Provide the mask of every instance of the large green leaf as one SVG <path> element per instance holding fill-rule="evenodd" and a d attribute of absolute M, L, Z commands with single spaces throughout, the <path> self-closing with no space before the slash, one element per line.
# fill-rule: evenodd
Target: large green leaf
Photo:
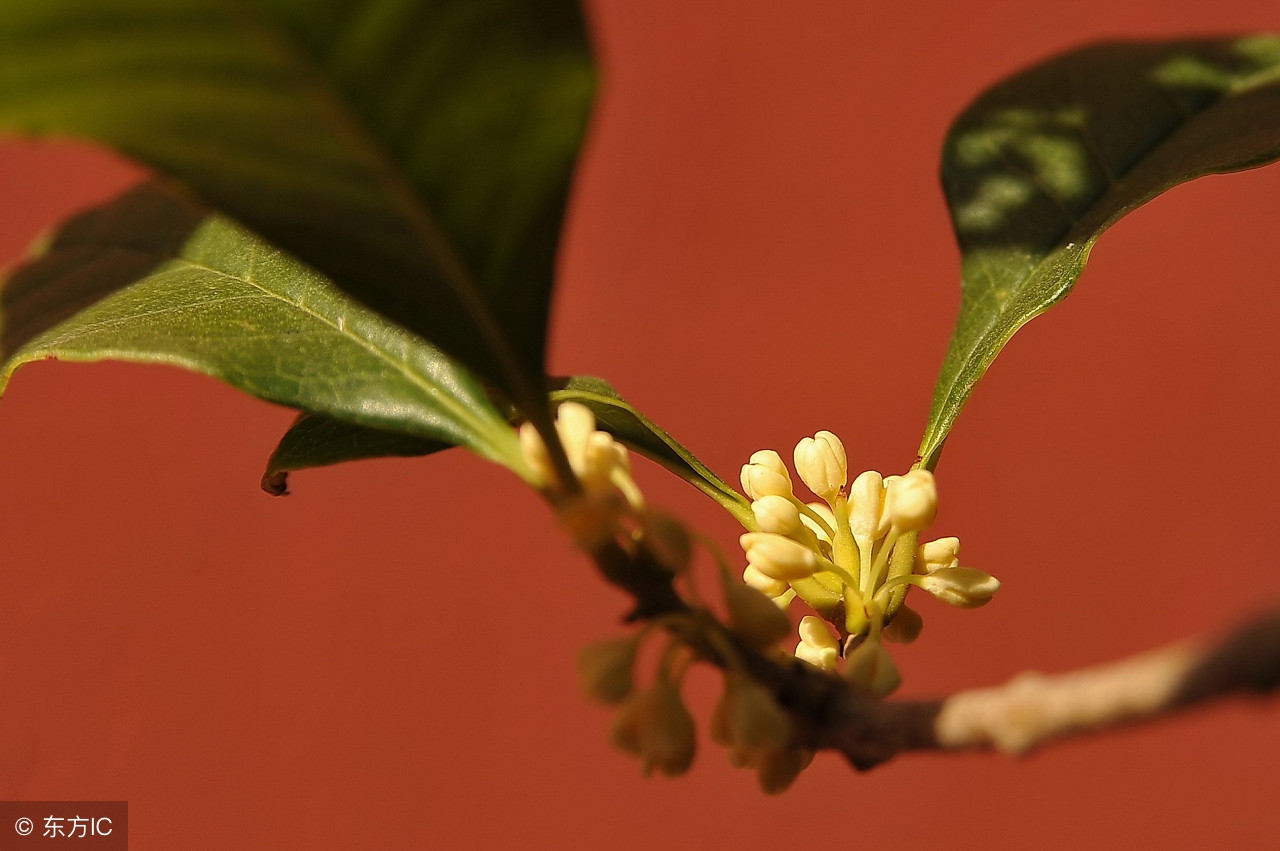
<path fill-rule="evenodd" d="M 962 252 L 963 299 L 958 322 L 939 378 L 929 423 L 919 451 L 922 464 L 932 469 L 962 405 L 1003 346 L 1021 326 L 1063 298 L 1075 283 L 1098 236 L 1123 215 L 1177 184 L 1196 177 L 1259 166 L 1280 158 L 1280 36 L 1263 35 L 1224 40 L 1102 44 L 1055 58 L 1007 80 L 985 93 L 961 115 L 949 132 L 943 157 L 942 181 Z"/>
<path fill-rule="evenodd" d="M 462 445 L 527 476 L 514 433 L 473 378 L 425 342 L 351 300 L 322 277 L 228 221 L 156 185 L 146 185 L 69 222 L 38 257 L 5 280 L 0 295 L 0 391 L 16 368 L 36 360 L 94 361 L 108 359 L 176 365 L 212 375 L 257 397 L 416 437 Z"/>
<path fill-rule="evenodd" d="M 576 0 L 5 0 L 0 3 L 0 131 L 87 138 L 110 146 L 183 182 L 210 204 L 331 278 L 338 287 L 424 337 L 519 399 L 540 390 L 547 311 L 564 202 L 593 91 L 593 70 Z"/>
<path fill-rule="evenodd" d="M 655 461 L 691 483 L 724 507 L 748 528 L 755 528 L 755 522 L 748 501 L 701 462 L 686 448 L 628 403 L 604 379 L 578 376 L 558 381 L 559 387 L 550 393 L 553 402 L 576 401 L 588 406 L 596 416 L 598 426 L 637 452 Z M 375 430 L 338 422 L 322 416 L 304 415 L 287 432 L 268 464 L 264 487 L 273 492 L 280 492 L 285 484 L 281 474 L 302 469 L 373 457 L 425 455 L 448 447 L 429 441 L 417 441 L 407 435 Z"/>

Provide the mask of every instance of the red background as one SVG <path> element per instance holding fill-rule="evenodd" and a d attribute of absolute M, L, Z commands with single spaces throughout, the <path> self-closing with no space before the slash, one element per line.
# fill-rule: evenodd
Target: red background
<path fill-rule="evenodd" d="M 256 490 L 263 461 L 291 415 L 201 377 L 156 367 L 36 365 L 18 374 L 0 407 L 4 581 L 0 607 L 0 798 L 129 799 L 135 848 L 328 847 L 538 848 L 771 847 L 805 840 L 842 846 L 1255 847 L 1280 840 L 1275 704 L 1227 704 L 1149 727 L 1058 746 L 1020 762 L 988 755 L 908 756 L 863 777 L 824 754 L 785 797 L 766 799 L 709 744 L 685 780 L 646 780 L 605 742 L 609 713 L 580 699 L 571 660 L 583 643 L 614 634 L 623 603 L 566 544 L 545 508 L 505 472 L 458 451 L 425 460 L 368 462 L 296 475 L 292 497 L 274 501 Z M 577 193 L 555 314 L 554 369 L 602 374 L 728 478 L 755 448 L 783 448 L 821 427 L 843 435 L 854 466 L 900 472 L 912 459 L 958 300 L 957 260 L 934 172 L 947 122 L 979 89 L 1027 62 L 1091 39 L 1280 29 L 1275 0 L 1071 0 L 895 3 L 600 0 L 593 7 L 607 83 Z M 925 636 L 899 655 L 909 696 L 995 683 L 1023 670 L 1078 667 L 1223 626 L 1280 596 L 1275 550 L 1276 402 L 1280 167 L 1183 186 L 1122 222 L 1100 244 L 1075 296 L 1015 339 L 962 416 L 939 469 L 943 503 L 937 531 L 963 536 L 968 561 L 998 574 L 1006 587 L 988 609 L 961 613 L 924 599 Z M 128 167 L 85 149 L 5 143 L 0 149 L 0 253 L 7 261 L 60 216 L 129 183 Z M 695 493 L 648 466 L 638 474 L 649 495 L 732 547 L 734 523 Z M 702 718 L 714 696 L 714 677 L 700 673 L 691 685 Z"/>

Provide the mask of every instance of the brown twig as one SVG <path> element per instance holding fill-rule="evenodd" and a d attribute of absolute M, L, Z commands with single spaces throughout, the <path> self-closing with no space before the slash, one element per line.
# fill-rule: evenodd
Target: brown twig
<path fill-rule="evenodd" d="M 707 618 L 704 627 L 722 631 L 718 641 L 699 640 L 697 630 L 680 630 L 678 634 L 703 659 L 724 668 L 728 662 L 717 649 L 729 642 L 751 676 L 770 690 L 795 721 L 797 743 L 804 747 L 839 751 L 857 770 L 867 770 L 905 751 L 992 748 L 1019 755 L 1055 739 L 1158 718 L 1199 703 L 1240 693 L 1264 694 L 1280 688 L 1280 613 L 1271 613 L 1251 621 L 1214 643 L 1186 642 L 1100 666 L 1057 675 L 1022 674 L 1003 686 L 963 691 L 942 700 L 880 701 L 861 695 L 840 677 L 825 673 L 795 659 L 765 655 L 743 646 L 723 624 Z M 635 550 L 607 540 L 592 553 L 606 579 L 630 592 L 637 602 L 630 619 L 650 619 L 668 615 L 694 615 L 693 609 L 675 592 L 671 576 L 646 557 L 643 548 Z"/>

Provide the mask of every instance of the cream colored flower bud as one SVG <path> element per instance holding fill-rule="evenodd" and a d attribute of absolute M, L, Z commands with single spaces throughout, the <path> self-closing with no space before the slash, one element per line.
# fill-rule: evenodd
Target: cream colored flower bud
<path fill-rule="evenodd" d="M 790 622 L 785 613 L 764 593 L 738 581 L 724 574 L 724 595 L 731 629 L 747 645 L 756 649 L 763 649 L 774 646 L 785 638 L 790 631 Z"/>
<path fill-rule="evenodd" d="M 1000 582 L 988 573 L 972 568 L 957 567 L 938 569 L 918 579 L 918 584 L 927 591 L 947 603 L 962 608 L 975 608 L 985 605 L 1000 588 Z"/>
<path fill-rule="evenodd" d="M 884 511 L 892 524 L 901 531 L 917 531 L 926 528 L 933 522 L 937 508 L 937 490 L 933 475 L 926 470 L 919 469 L 911 471 L 887 485 Z"/>
<path fill-rule="evenodd" d="M 771 578 L 788 582 L 809 577 L 817 570 L 819 563 L 817 554 L 803 545 L 782 536 L 766 533 L 755 532 L 742 535 L 740 541 L 750 565 Z"/>
<path fill-rule="evenodd" d="M 808 615 L 802 618 L 798 626 L 798 633 L 801 641 L 812 646 L 822 648 L 838 649 L 838 640 L 832 633 L 826 621 L 816 616 Z"/>
<path fill-rule="evenodd" d="M 785 594 L 790 587 L 787 582 L 771 578 L 754 567 L 749 565 L 743 572 L 743 579 L 744 583 L 771 598 L 777 598 Z"/>
<path fill-rule="evenodd" d="M 792 484 L 786 467 L 778 453 L 772 450 L 761 450 L 751 456 L 747 465 L 742 468 L 741 481 L 745 493 L 753 500 L 769 495 L 791 496 L 793 491 Z"/>
<path fill-rule="evenodd" d="M 884 698 L 896 689 L 900 683 L 900 674 L 887 650 L 877 641 L 867 640 L 847 655 L 844 677 L 861 693 L 874 698 Z"/>
<path fill-rule="evenodd" d="M 794 502 L 784 496 L 769 494 L 756 499 L 752 504 L 752 510 L 759 526 L 759 531 L 793 537 L 803 534 L 805 527 L 801 520 L 800 512 Z"/>
<path fill-rule="evenodd" d="M 838 668 L 838 652 L 835 648 L 817 647 L 800 640 L 794 650 L 794 655 L 799 659 L 821 670 L 834 671 Z"/>
<path fill-rule="evenodd" d="M 888 532 L 889 520 L 884 511 L 885 491 L 884 480 L 877 471 L 865 471 L 855 479 L 850 489 L 849 500 L 851 504 L 850 523 L 852 532 L 856 540 L 862 541 L 879 539 Z"/>
<path fill-rule="evenodd" d="M 557 409 L 556 429 L 574 472 L 581 476 L 586 468 L 586 449 L 589 438 L 595 430 L 595 417 L 591 410 L 578 402 L 564 402 Z"/>
<path fill-rule="evenodd" d="M 521 425 L 518 431 L 518 439 L 521 452 L 526 462 L 536 473 L 541 483 L 545 484 L 554 478 L 549 457 L 545 445 L 535 427 L 530 423 L 526 422 Z"/>
<path fill-rule="evenodd" d="M 826 522 L 828 527 L 834 530 L 838 525 L 833 512 L 829 505 L 823 502 L 807 503 L 807 507 L 816 513 Z M 801 514 L 801 521 L 808 529 L 814 533 L 819 540 L 831 544 L 831 537 L 824 528 L 805 514 Z"/>
<path fill-rule="evenodd" d="M 587 646 L 578 655 L 577 668 L 583 688 L 588 697 L 606 703 L 620 703 L 631 695 L 633 690 L 633 673 L 639 642 L 639 635 L 633 635 L 622 638 L 600 641 Z"/>
<path fill-rule="evenodd" d="M 802 618 L 798 629 L 800 640 L 793 653 L 796 657 L 822 670 L 834 671 L 838 666 L 838 642 L 825 621 L 815 616 L 810 615 Z"/>
<path fill-rule="evenodd" d="M 630 469 L 628 451 L 610 435 L 602 431 L 594 431 L 588 435 L 584 448 L 584 463 L 580 474 L 584 476 L 595 476 L 606 479 L 611 471 L 617 468 L 629 473 Z"/>
<path fill-rule="evenodd" d="M 794 452 L 795 469 L 803 482 L 817 495 L 831 502 L 847 481 L 847 465 L 845 449 L 837 436 L 828 431 L 819 431 L 812 437 L 803 438 L 796 446 Z"/>
<path fill-rule="evenodd" d="M 942 568 L 953 568 L 959 566 L 958 556 L 960 544 L 958 537 L 946 537 L 925 543 L 917 549 L 914 571 L 919 574 L 926 574 Z"/>

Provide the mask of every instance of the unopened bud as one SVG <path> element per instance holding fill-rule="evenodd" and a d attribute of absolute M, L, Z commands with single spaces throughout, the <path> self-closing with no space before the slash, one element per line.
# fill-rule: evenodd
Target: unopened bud
<path fill-rule="evenodd" d="M 909 607 L 902 605 L 897 610 L 893 618 L 883 629 L 882 634 L 887 640 L 904 644 L 912 643 L 917 639 L 923 629 L 923 621 L 920 615 Z"/>
<path fill-rule="evenodd" d="M 673 574 L 682 574 L 691 562 L 693 547 L 689 532 L 679 521 L 667 516 L 650 512 L 643 516 L 641 528 L 641 544 L 657 563 Z"/>
<path fill-rule="evenodd" d="M 586 467 L 586 452 L 588 440 L 595 430 L 595 417 L 591 410 L 581 403 L 569 401 L 561 404 L 557 410 L 556 429 L 573 470 L 581 477 Z"/>
<path fill-rule="evenodd" d="M 740 541 L 750 565 L 771 578 L 788 582 L 809 577 L 817 570 L 819 564 L 817 555 L 810 549 L 792 540 L 773 534 L 755 532 L 742 535 Z"/>
<path fill-rule="evenodd" d="M 933 522 L 937 508 L 937 490 L 933 475 L 924 469 L 912 470 L 889 484 L 886 491 L 885 512 L 892 524 L 901 531 L 917 531 L 926 528 Z"/>
<path fill-rule="evenodd" d="M 728 736 L 733 745 L 748 751 L 757 751 L 783 747 L 789 742 L 791 734 L 791 723 L 788 715 L 765 688 L 747 676 L 729 673 L 725 678 L 725 689 L 722 699 L 726 706 L 725 712 Z"/>
<path fill-rule="evenodd" d="M 805 528 L 799 510 L 795 504 L 785 496 L 770 494 L 756 499 L 752 504 L 752 509 L 760 531 L 794 538 L 802 534 Z"/>
<path fill-rule="evenodd" d="M 692 763 L 696 750 L 696 733 L 693 719 L 681 700 L 677 686 L 664 677 L 660 677 L 649 690 L 635 694 L 622 706 L 610 729 L 610 738 L 614 746 L 641 759 L 643 772 L 646 776 L 655 768 L 666 776 L 675 776 L 685 773 Z"/>
<path fill-rule="evenodd" d="M 787 636 L 790 631 L 790 623 L 785 613 L 765 594 L 724 574 L 723 578 L 725 600 L 731 629 L 748 645 L 756 649 L 763 649 L 775 645 Z"/>
<path fill-rule="evenodd" d="M 743 572 L 743 582 L 771 598 L 776 598 L 784 594 L 790 587 L 787 582 L 774 579 L 766 575 L 753 566 L 748 565 Z"/>
<path fill-rule="evenodd" d="M 856 690 L 869 697 L 878 698 L 886 697 L 896 689 L 900 683 L 900 675 L 890 655 L 880 642 L 868 640 L 850 652 L 846 658 L 844 676 Z"/>
<path fill-rule="evenodd" d="M 788 497 L 792 495 L 793 489 L 786 467 L 778 453 L 772 450 L 761 450 L 751 456 L 748 463 L 742 468 L 741 481 L 744 491 L 750 499 L 755 500 L 767 495 L 777 495 Z"/>
<path fill-rule="evenodd" d="M 873 540 L 883 537 L 888 530 L 889 521 L 884 512 L 885 488 L 883 479 L 877 471 L 865 471 L 855 479 L 850 489 L 849 500 L 851 504 L 850 525 L 855 539 L 860 541 Z"/>
<path fill-rule="evenodd" d="M 784 748 L 763 753 L 758 761 L 757 775 L 762 791 L 770 795 L 779 794 L 787 790 L 802 771 L 810 765 L 814 757 L 814 751 L 794 748 Z"/>
<path fill-rule="evenodd" d="M 959 566 L 958 555 L 960 543 L 958 537 L 946 537 L 925 543 L 918 548 L 916 553 L 914 571 L 919 574 L 927 574 L 943 568 L 954 568 Z"/>
<path fill-rule="evenodd" d="M 847 481 L 847 465 L 845 449 L 837 436 L 828 431 L 819 431 L 812 437 L 803 438 L 796 446 L 794 452 L 795 469 L 803 482 L 817 495 L 828 501 L 832 501 Z"/>
<path fill-rule="evenodd" d="M 1000 588 L 1000 582 L 988 573 L 972 568 L 957 567 L 953 568 L 941 568 L 915 580 L 925 590 L 947 603 L 962 608 L 975 608 L 985 605 Z"/>
<path fill-rule="evenodd" d="M 588 697 L 606 703 L 614 704 L 622 702 L 633 693 L 633 673 L 640 637 L 635 635 L 622 638 L 602 641 L 587 646 L 578 655 L 577 668 L 583 688 Z"/>

